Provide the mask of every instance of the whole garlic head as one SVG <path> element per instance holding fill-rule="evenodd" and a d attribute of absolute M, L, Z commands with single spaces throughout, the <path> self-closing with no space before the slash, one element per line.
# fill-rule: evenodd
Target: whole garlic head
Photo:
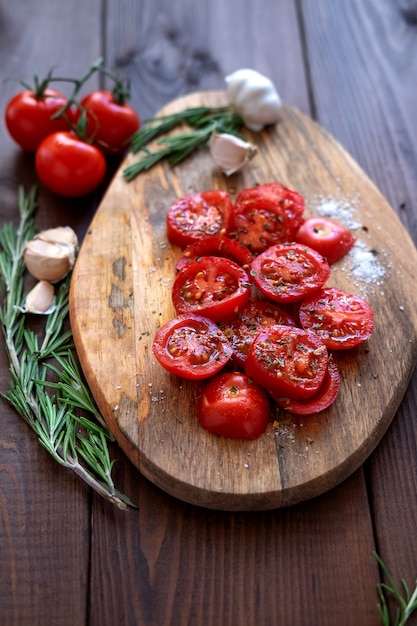
<path fill-rule="evenodd" d="M 269 79 L 253 69 L 240 69 L 225 77 L 227 85 L 226 96 L 230 105 L 242 119 L 246 127 L 254 131 L 258 131 L 262 130 L 264 126 L 275 123 L 279 120 L 282 106 L 282 101 L 273 84 Z"/>
<path fill-rule="evenodd" d="M 230 134 L 213 132 L 209 144 L 210 153 L 217 166 L 228 176 L 242 169 L 257 153 L 257 148 L 252 144 L 243 140 L 236 136 Z"/>

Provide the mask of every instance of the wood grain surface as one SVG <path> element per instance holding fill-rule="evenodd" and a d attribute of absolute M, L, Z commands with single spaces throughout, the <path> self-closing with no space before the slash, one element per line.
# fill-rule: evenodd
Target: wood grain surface
<path fill-rule="evenodd" d="M 143 476 L 115 443 L 111 449 L 115 484 L 139 505 L 127 514 L 110 506 L 52 460 L 9 405 L 1 401 L 0 459 L 0 621 L 2 626 L 115 626 L 272 626 L 379 626 L 377 583 L 385 579 L 372 554 L 377 549 L 400 587 L 403 577 L 412 588 L 416 579 L 417 547 L 414 524 L 417 517 L 417 375 L 416 371 L 388 431 L 368 459 L 351 477 L 317 498 L 271 511 L 233 512 L 203 509 L 167 495 Z M 224 75 L 242 67 L 253 67 L 271 78 L 285 102 L 316 120 L 342 144 L 385 196 L 416 245 L 417 239 L 417 94 L 415 79 L 417 68 L 416 8 L 414 0 L 246 0 L 89 0 L 52 3 L 48 0 L 0 1 L 1 110 L 21 86 L 14 79 L 32 82 L 34 73 L 43 78 L 51 68 L 62 76 L 81 76 L 91 62 L 103 54 L 106 66 L 131 83 L 132 104 L 145 120 L 175 98 L 191 92 L 224 89 Z M 58 197 L 39 184 L 38 229 L 69 224 L 83 240 L 117 164 L 109 160 L 106 182 L 92 195 L 75 200 Z M 38 183 L 32 155 L 22 154 L 0 123 L 0 222 L 17 222 L 17 187 Z M 10 379 L 5 349 L 0 349 L 0 383 L 4 392 Z M 87 88 L 112 86 L 110 79 L 96 75 Z M 400 311 L 395 325 L 410 323 Z M 385 365 L 395 376 L 396 362 Z M 391 621 L 395 620 L 395 606 L 390 604 Z"/>
<path fill-rule="evenodd" d="M 210 508 L 230 510 L 257 510 L 281 507 L 314 497 L 334 487 L 360 466 L 377 445 L 389 425 L 405 393 L 416 360 L 417 298 L 412 281 L 417 253 L 403 226 L 384 198 L 341 146 L 306 116 L 287 106 L 278 125 L 248 137 L 260 151 L 244 172 L 227 179 L 216 168 L 207 150 L 202 150 L 175 169 L 163 164 L 141 175 L 132 183 L 125 182 L 122 169 L 137 157 L 129 156 L 115 177 L 87 233 L 74 270 L 71 292 L 71 323 L 77 349 L 88 383 L 110 428 L 127 455 L 146 477 L 170 494 L 188 502 Z M 236 192 L 245 187 L 276 180 L 302 193 L 309 214 L 337 208 L 338 218 L 350 224 L 357 240 L 353 250 L 333 267 L 329 284 L 366 297 L 375 311 L 375 330 L 370 340 L 357 349 L 334 354 L 343 378 L 340 393 L 334 405 L 318 415 L 300 418 L 281 411 L 259 439 L 247 443 L 216 436 L 203 430 L 196 419 L 196 399 L 203 386 L 168 374 L 153 357 L 152 344 L 156 330 L 175 315 L 170 296 L 179 249 L 172 247 L 166 238 L 165 215 L 173 199 L 188 192 L 219 188 Z M 222 103 L 223 93 L 202 92 L 175 101 L 161 111 L 164 115 L 186 107 Z"/>

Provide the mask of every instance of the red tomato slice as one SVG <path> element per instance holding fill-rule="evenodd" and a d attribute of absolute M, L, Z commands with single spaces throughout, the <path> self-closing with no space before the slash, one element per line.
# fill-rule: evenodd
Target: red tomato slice
<path fill-rule="evenodd" d="M 296 324 L 292 316 L 277 305 L 265 300 L 251 300 L 233 320 L 227 325 L 221 326 L 229 340 L 233 349 L 233 360 L 236 366 L 244 368 L 245 363 L 248 351 L 257 334 L 268 326 L 277 325 L 295 326 Z"/>
<path fill-rule="evenodd" d="M 282 325 L 275 325 L 267 328 L 259 333 L 254 340 L 248 352 L 245 365 L 246 374 L 266 388 L 284 397 L 295 398 L 307 398 L 313 396 L 319 389 L 323 382 L 327 369 L 328 353 L 325 345 L 315 333 L 294 327 Z"/>
<path fill-rule="evenodd" d="M 252 261 L 253 257 L 249 250 L 239 242 L 228 237 L 216 236 L 201 239 L 186 247 L 175 268 L 179 271 L 191 261 L 198 259 L 203 256 L 216 256 L 228 258 L 244 268 L 248 269 Z"/>
<path fill-rule="evenodd" d="M 215 321 L 223 321 L 234 317 L 245 305 L 249 301 L 251 287 L 248 274 L 243 268 L 226 258 L 206 256 L 191 262 L 179 272 L 174 282 L 172 293 L 172 300 L 177 313 L 182 314 L 190 312 L 205 316 Z"/>
<path fill-rule="evenodd" d="M 250 272 L 258 289 L 265 295 L 274 301 L 281 303 L 289 303 L 299 301 L 322 287 L 329 277 L 330 273 L 330 267 L 326 260 L 314 250 L 300 244 L 292 243 L 273 246 L 257 256 L 252 263 Z"/>
<path fill-rule="evenodd" d="M 329 359 L 328 364 L 328 368 L 322 384 L 317 393 L 310 398 L 306 399 L 298 399 L 284 398 L 275 393 L 270 393 L 278 405 L 288 411 L 298 415 L 307 415 L 320 412 L 329 407 L 334 401 L 338 394 L 340 386 L 340 375 L 337 366 L 333 360 Z"/>
<path fill-rule="evenodd" d="M 176 200 L 170 207 L 167 214 L 167 232 L 169 240 L 172 244 L 184 247 L 198 240 L 209 236 L 228 235 L 233 225 L 233 205 L 228 193 L 220 190 L 211 190 L 198 193 L 184 195 Z"/>
<path fill-rule="evenodd" d="M 187 379 L 200 380 L 217 374 L 231 357 L 232 350 L 225 336 L 215 323 L 208 319 L 197 315 L 183 315 L 172 319 L 159 329 L 155 336 L 153 344 L 153 351 L 159 363 L 171 373 Z"/>
<path fill-rule="evenodd" d="M 243 439 L 254 439 L 260 436 L 266 429 L 269 422 L 270 412 L 270 402 L 267 392 L 259 385 L 247 377 L 244 373 L 234 372 L 221 373 L 209 381 L 198 400 L 197 409 L 198 418 L 203 427 L 212 433 L 232 438 Z"/>
<path fill-rule="evenodd" d="M 352 247 L 355 241 L 354 237 L 351 233 L 344 225 L 324 217 L 316 216 L 307 218 L 295 234 L 295 242 L 309 246 L 318 252 L 327 259 L 328 263 L 333 263 L 343 257 Z"/>
<path fill-rule="evenodd" d="M 269 201 L 262 200 L 257 207 L 255 202 L 249 206 L 236 206 L 234 217 L 234 231 L 238 240 L 249 249 L 254 254 L 258 254 L 264 251 L 271 246 L 280 243 L 292 241 L 294 238 L 295 229 L 291 221 L 285 214 L 281 207 Z"/>
<path fill-rule="evenodd" d="M 251 188 L 247 188 L 243 190 L 237 195 L 235 203 L 240 205 L 249 204 L 254 201 L 265 200 L 271 202 L 278 203 L 286 214 L 291 220 L 296 229 L 302 224 L 305 205 L 303 196 L 296 191 L 288 188 L 279 183 L 274 182 L 272 183 L 267 183 Z"/>
<path fill-rule="evenodd" d="M 352 348 L 367 340 L 371 336 L 374 326 L 374 317 L 372 308 L 363 298 L 336 288 L 324 288 L 314 295 L 304 300 L 300 307 L 299 316 L 302 328 L 314 330 L 328 348 L 335 349 L 341 349 Z"/>

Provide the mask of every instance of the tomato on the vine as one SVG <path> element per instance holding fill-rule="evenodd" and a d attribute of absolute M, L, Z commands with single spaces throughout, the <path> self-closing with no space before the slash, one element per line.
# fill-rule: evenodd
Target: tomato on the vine
<path fill-rule="evenodd" d="M 300 322 L 303 328 L 310 329 L 316 333 L 327 347 L 331 349 L 347 349 L 352 348 L 367 340 L 371 336 L 374 326 L 374 317 L 372 308 L 367 301 L 357 295 L 348 293 L 338 288 L 325 288 L 310 297 L 305 299 L 300 306 L 299 315 Z"/>
<path fill-rule="evenodd" d="M 171 373 L 187 379 L 200 380 L 212 376 L 220 371 L 231 357 L 232 350 L 225 336 L 211 320 L 201 316 L 191 314 L 189 315 L 180 315 L 172 319 L 162 326 L 156 333 L 153 344 L 153 351 L 159 363 Z"/>
<path fill-rule="evenodd" d="M 50 135 L 44 139 L 36 151 L 35 162 L 37 174 L 42 183 L 57 194 L 68 197 L 78 197 L 89 193 L 97 188 L 104 178 L 106 170 L 106 162 L 104 156 L 98 148 L 85 142 L 72 133 L 62 131 Z"/>
<path fill-rule="evenodd" d="M 140 119 L 137 113 L 131 105 L 123 98 L 118 98 L 117 93 L 104 90 L 98 90 L 90 93 L 83 97 L 80 103 L 81 109 L 85 109 L 87 113 L 87 137 L 95 142 L 105 154 L 118 154 L 124 152 L 128 149 L 131 138 L 140 129 Z"/>
<path fill-rule="evenodd" d="M 350 230 L 343 225 L 326 217 L 315 216 L 306 219 L 296 232 L 295 237 L 295 242 L 311 247 L 327 259 L 328 263 L 333 263 L 341 258 L 351 249 L 354 244 L 355 240 Z"/>
<path fill-rule="evenodd" d="M 237 372 L 226 372 L 218 375 L 208 382 L 198 400 L 197 413 L 201 425 L 211 433 L 231 438 L 246 439 L 253 439 L 258 437 L 266 430 L 270 416 L 270 402 L 267 392 L 260 386 L 243 373 Z"/>
<path fill-rule="evenodd" d="M 317 392 L 311 398 L 303 399 L 285 398 L 276 393 L 271 392 L 272 397 L 280 407 L 297 415 L 308 415 L 320 412 L 329 407 L 335 400 L 338 394 L 340 386 L 340 375 L 336 363 L 331 359 L 328 360 L 328 368 L 321 386 Z"/>
<path fill-rule="evenodd" d="M 284 325 L 273 325 L 260 332 L 255 338 L 248 352 L 245 365 L 246 374 L 268 389 L 284 397 L 295 398 L 307 398 L 313 396 L 319 389 L 323 382 L 327 370 L 328 358 L 328 353 L 325 345 L 314 332 Z"/>
<path fill-rule="evenodd" d="M 67 99 L 61 92 L 46 87 L 38 92 L 27 89 L 18 93 L 8 102 L 5 112 L 5 121 L 7 129 L 11 136 L 24 151 L 35 151 L 44 138 L 55 132 L 69 130 L 70 126 L 65 116 L 52 119 L 55 114 L 67 104 Z"/>
<path fill-rule="evenodd" d="M 216 322 L 227 320 L 235 316 L 245 305 L 249 301 L 251 287 L 248 275 L 245 270 L 227 258 L 205 256 L 198 260 L 192 261 L 178 273 L 172 288 L 172 298 L 175 309 L 178 314 L 182 314 L 191 312 L 206 316 Z"/>
<path fill-rule="evenodd" d="M 255 258 L 251 265 L 251 274 L 256 285 L 261 292 L 272 300 L 281 303 L 290 303 L 300 301 L 308 295 L 322 287 L 331 274 L 328 262 L 315 250 L 297 243 L 290 243 L 272 246 Z"/>
<path fill-rule="evenodd" d="M 169 207 L 167 214 L 167 232 L 170 242 L 183 248 L 196 241 L 211 236 L 228 235 L 232 227 L 233 221 L 233 206 L 230 196 L 226 191 L 216 190 L 210 190 L 199 193 L 186 194 L 180 197 Z"/>

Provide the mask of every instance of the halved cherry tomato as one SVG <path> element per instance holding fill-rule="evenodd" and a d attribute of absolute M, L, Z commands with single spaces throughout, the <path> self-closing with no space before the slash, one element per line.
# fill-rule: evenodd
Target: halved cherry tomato
<path fill-rule="evenodd" d="M 37 149 L 35 157 L 35 163 L 37 174 L 42 183 L 57 194 L 68 197 L 78 197 L 90 193 L 99 186 L 105 176 L 106 168 L 106 162 L 104 156 L 98 148 L 83 141 L 71 132 L 58 132 L 46 137 Z"/>
<path fill-rule="evenodd" d="M 171 373 L 187 379 L 200 380 L 212 376 L 220 371 L 231 357 L 232 350 L 223 332 L 210 320 L 204 317 L 190 314 L 192 315 L 181 315 L 172 319 L 162 326 L 156 333 L 153 344 L 153 351 L 159 363 Z"/>
<path fill-rule="evenodd" d="M 198 400 L 197 410 L 198 418 L 203 427 L 212 433 L 232 438 L 245 439 L 253 439 L 258 437 L 266 430 L 270 416 L 270 403 L 268 395 L 262 387 L 247 377 L 244 373 L 234 372 L 228 372 L 220 374 L 208 382 Z"/>
<path fill-rule="evenodd" d="M 55 132 L 69 130 L 70 126 L 65 116 L 55 119 L 51 118 L 62 108 L 66 105 L 68 99 L 61 93 L 53 89 L 47 88 L 38 93 L 28 89 L 16 94 L 7 104 L 5 112 L 5 120 L 6 126 L 11 136 L 22 149 L 28 151 L 35 151 L 43 139 Z"/>
<path fill-rule="evenodd" d="M 280 396 L 292 398 L 307 398 L 313 396 L 322 385 L 327 368 L 328 358 L 328 353 L 325 345 L 315 333 L 294 327 L 282 325 L 276 325 L 266 328 L 257 335 L 248 351 L 245 366 L 246 373 L 257 382 Z"/>
<path fill-rule="evenodd" d="M 343 225 L 328 218 L 319 216 L 315 216 L 306 219 L 295 234 L 295 242 L 309 246 L 318 252 L 327 259 L 328 263 L 333 263 L 341 258 L 351 249 L 354 244 L 355 240 L 351 232 Z"/>
<path fill-rule="evenodd" d="M 119 100 L 113 92 L 104 90 L 98 90 L 88 94 L 82 98 L 80 104 L 87 112 L 87 136 L 95 142 L 105 154 L 118 154 L 126 151 L 129 146 L 129 142 L 134 134 L 140 127 L 140 120 L 138 114 L 123 98 Z"/>
<path fill-rule="evenodd" d="M 257 256 L 252 263 L 250 272 L 258 289 L 269 298 L 280 303 L 289 303 L 299 301 L 322 287 L 329 277 L 330 273 L 329 263 L 318 253 L 309 247 L 294 243 L 273 246 Z"/>
<path fill-rule="evenodd" d="M 349 293 L 337 288 L 324 288 L 311 297 L 305 299 L 300 306 L 299 316 L 301 325 L 306 329 L 310 329 L 316 333 L 327 347 L 333 349 L 343 349 L 352 348 L 367 340 L 371 336 L 374 326 L 374 318 L 373 311 L 369 303 L 359 296 Z"/>
<path fill-rule="evenodd" d="M 329 358 L 327 371 L 322 384 L 318 391 L 310 398 L 306 399 L 294 399 L 281 397 L 276 393 L 271 393 L 272 397 L 279 406 L 292 413 L 298 415 L 307 415 L 320 412 L 329 407 L 334 401 L 338 394 L 340 386 L 340 375 L 336 364 L 333 360 Z"/>
<path fill-rule="evenodd" d="M 228 235 L 232 227 L 233 221 L 233 206 L 229 193 L 219 190 L 210 190 L 199 193 L 187 194 L 175 200 L 168 210 L 167 217 L 167 232 L 170 243 L 183 247 L 208 236 Z"/>
<path fill-rule="evenodd" d="M 261 200 L 265 200 L 279 204 L 286 214 L 293 222 L 296 229 L 302 223 L 305 205 L 303 196 L 296 191 L 286 187 L 280 183 L 273 182 L 263 184 L 255 187 L 243 189 L 236 197 L 236 204 L 242 205 L 249 204 Z"/>
<path fill-rule="evenodd" d="M 205 256 L 198 260 L 192 261 L 178 273 L 172 288 L 172 299 L 177 314 L 194 313 L 205 316 L 215 321 L 228 320 L 237 314 L 249 300 L 251 287 L 248 274 L 238 265 L 226 258 Z"/>
<path fill-rule="evenodd" d="M 233 362 L 239 367 L 244 367 L 248 351 L 257 334 L 268 326 L 277 325 L 295 326 L 296 324 L 292 316 L 276 304 L 263 300 L 250 300 L 248 303 L 229 324 L 220 325 L 231 343 L 233 350 Z"/>
<path fill-rule="evenodd" d="M 248 269 L 253 257 L 249 250 L 239 242 L 228 237 L 216 236 L 201 239 L 186 247 L 177 263 L 176 268 L 179 271 L 191 261 L 198 259 L 203 256 L 216 256 L 228 258 L 244 268 Z"/>

